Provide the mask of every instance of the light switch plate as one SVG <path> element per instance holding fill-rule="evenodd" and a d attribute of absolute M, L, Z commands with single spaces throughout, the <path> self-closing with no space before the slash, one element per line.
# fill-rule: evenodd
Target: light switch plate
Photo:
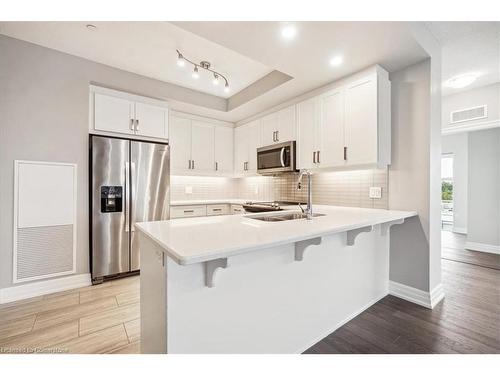
<path fill-rule="evenodd" d="M 193 191 L 192 186 L 185 186 L 185 194 L 192 194 Z"/>
<path fill-rule="evenodd" d="M 382 197 L 382 187 L 370 187 L 369 192 L 369 198 L 376 199 L 381 199 Z"/>

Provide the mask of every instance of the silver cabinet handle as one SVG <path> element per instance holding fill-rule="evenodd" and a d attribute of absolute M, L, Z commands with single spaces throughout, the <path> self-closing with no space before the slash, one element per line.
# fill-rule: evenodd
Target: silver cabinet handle
<path fill-rule="evenodd" d="M 279 131 L 276 131 L 276 141 L 279 142 Z"/>
<path fill-rule="evenodd" d="M 317 163 L 320 163 L 320 151 L 317 151 Z"/>
<path fill-rule="evenodd" d="M 192 169 L 195 169 L 195 162 L 196 161 L 192 160 Z"/>
<path fill-rule="evenodd" d="M 130 130 L 134 131 L 135 129 L 134 124 L 135 120 L 134 119 L 130 119 Z"/>
<path fill-rule="evenodd" d="M 347 160 L 347 148 L 348 147 L 344 146 L 344 156 L 343 154 L 344 158 L 344 162 L 345 161 Z"/>
<path fill-rule="evenodd" d="M 187 213 L 194 213 L 194 210 L 185 210 L 182 212 Z"/>
<path fill-rule="evenodd" d="M 219 208 L 215 208 L 211 210 L 215 211 L 213 212 L 219 212 L 223 210 Z"/>
<path fill-rule="evenodd" d="M 136 119 L 135 122 L 136 122 L 135 131 L 138 132 L 139 132 L 139 119 Z"/>
<path fill-rule="evenodd" d="M 285 151 L 285 147 L 282 147 L 280 154 L 280 158 L 281 166 L 284 167 L 285 167 L 284 156 Z"/>
<path fill-rule="evenodd" d="M 191 160 L 188 160 L 188 169 L 191 169 Z"/>
<path fill-rule="evenodd" d="M 316 151 L 314 151 L 313 154 L 313 163 L 316 163 Z"/>
<path fill-rule="evenodd" d="M 218 171 L 218 162 L 215 162 L 215 171 Z"/>

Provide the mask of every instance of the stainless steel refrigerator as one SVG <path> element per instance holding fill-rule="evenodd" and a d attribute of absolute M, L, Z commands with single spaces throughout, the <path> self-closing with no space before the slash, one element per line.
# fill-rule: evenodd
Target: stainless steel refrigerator
<path fill-rule="evenodd" d="M 90 135 L 89 146 L 90 164 L 90 261 L 93 284 L 99 283 L 106 279 L 136 273 L 140 270 L 138 237 L 135 233 L 134 226 L 135 222 L 165 220 L 169 219 L 169 187 L 170 183 L 169 150 L 168 144 L 139 141 L 118 138 Z"/>

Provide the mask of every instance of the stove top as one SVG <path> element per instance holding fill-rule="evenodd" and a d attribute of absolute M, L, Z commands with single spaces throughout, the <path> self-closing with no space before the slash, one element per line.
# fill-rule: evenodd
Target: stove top
<path fill-rule="evenodd" d="M 283 210 L 282 206 L 297 205 L 301 202 L 281 201 L 270 201 L 268 202 L 246 202 L 243 206 L 246 212 L 260 212 L 279 211 Z"/>

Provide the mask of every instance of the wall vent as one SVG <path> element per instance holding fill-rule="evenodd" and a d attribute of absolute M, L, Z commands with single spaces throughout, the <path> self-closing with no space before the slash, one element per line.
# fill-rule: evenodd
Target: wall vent
<path fill-rule="evenodd" d="M 486 118 L 487 116 L 487 105 L 480 106 L 454 111 L 451 112 L 450 117 L 450 122 L 451 124 L 474 120 Z"/>

